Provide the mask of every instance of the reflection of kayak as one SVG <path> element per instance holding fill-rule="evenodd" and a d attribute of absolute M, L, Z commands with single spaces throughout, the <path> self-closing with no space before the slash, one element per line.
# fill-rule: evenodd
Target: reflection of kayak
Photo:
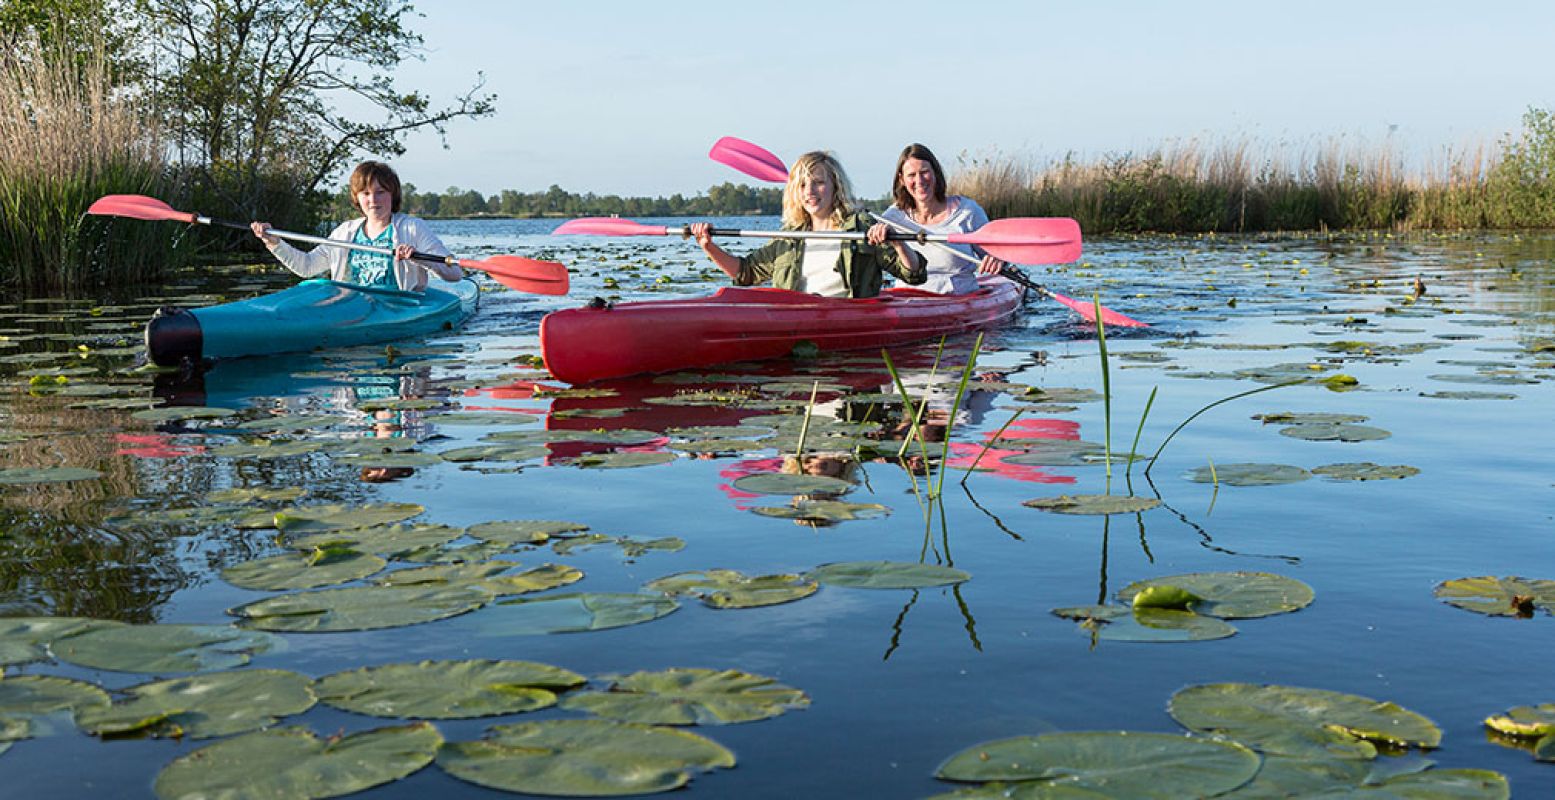
<path fill-rule="evenodd" d="M 196 365 L 205 359 L 274 354 L 391 341 L 457 328 L 474 310 L 478 295 L 472 282 L 462 281 L 445 289 L 430 287 L 423 293 L 363 287 L 316 278 L 268 295 L 197 309 L 162 308 L 147 325 L 145 336 L 148 354 L 154 363 L 171 367 L 187 359 Z"/>
<path fill-rule="evenodd" d="M 1005 322 L 1018 310 L 1021 293 L 1016 285 L 1002 279 L 989 279 L 978 292 L 964 295 L 940 295 L 912 289 L 890 289 L 871 299 L 832 299 L 772 288 L 723 288 L 710 297 L 625 303 L 610 307 L 572 309 L 549 314 L 541 321 L 540 336 L 545 365 L 554 377 L 575 384 L 628 375 L 788 356 L 802 341 L 811 343 L 820 351 L 872 348 L 909 343 Z"/>

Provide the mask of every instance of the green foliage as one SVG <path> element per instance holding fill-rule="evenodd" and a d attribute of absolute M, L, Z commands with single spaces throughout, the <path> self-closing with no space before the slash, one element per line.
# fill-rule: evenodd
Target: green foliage
<path fill-rule="evenodd" d="M 554 184 L 542 192 L 523 193 L 509 188 L 484 199 L 478 191 L 451 187 L 441 193 L 422 193 L 408 183 L 403 189 L 403 211 L 424 217 L 547 217 L 618 216 L 622 217 L 775 215 L 781 213 L 782 189 L 766 187 L 758 188 L 726 182 L 689 198 L 677 193 L 668 197 L 627 197 L 590 193 L 574 194 Z M 330 214 L 333 218 L 348 218 L 359 213 L 352 207 L 347 187 L 342 187 L 331 199 Z"/>

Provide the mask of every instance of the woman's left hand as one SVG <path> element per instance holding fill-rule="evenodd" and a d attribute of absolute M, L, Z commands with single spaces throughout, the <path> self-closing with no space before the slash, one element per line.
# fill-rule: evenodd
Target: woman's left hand
<path fill-rule="evenodd" d="M 989 255 L 985 255 L 975 271 L 980 276 L 987 276 L 999 274 L 1007 262 Z"/>
<path fill-rule="evenodd" d="M 884 244 L 891 229 L 888 225 L 882 222 L 878 222 L 870 226 L 866 234 L 866 240 L 869 244 L 877 246 Z"/>
<path fill-rule="evenodd" d="M 398 260 L 411 260 L 415 250 L 410 244 L 400 244 L 395 246 L 394 251 L 394 257 Z"/>

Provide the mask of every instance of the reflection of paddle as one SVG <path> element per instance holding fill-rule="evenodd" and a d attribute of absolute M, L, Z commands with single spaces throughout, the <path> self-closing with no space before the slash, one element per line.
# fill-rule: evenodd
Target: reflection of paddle
<path fill-rule="evenodd" d="M 482 260 L 466 259 L 416 252 L 410 257 L 418 261 L 443 263 L 484 271 L 501 283 L 518 291 L 538 294 L 563 295 L 568 291 L 569 281 L 567 269 L 563 264 L 515 256 L 501 255 Z M 251 228 L 246 224 L 214 219 L 191 212 L 181 212 L 154 198 L 137 195 L 107 195 L 94 202 L 87 213 L 155 221 L 170 221 L 217 226 L 246 231 Z M 394 251 L 390 249 L 271 229 L 269 233 L 281 238 L 322 245 L 332 246 L 393 256 Z"/>
<path fill-rule="evenodd" d="M 1082 251 L 1078 225 L 1069 218 L 1010 218 L 993 221 L 974 232 L 943 235 L 899 231 L 888 234 L 889 239 L 901 241 L 936 242 L 976 245 L 1002 259 L 1024 263 L 1064 263 L 1077 259 Z M 611 236 L 672 235 L 689 235 L 689 225 L 676 228 L 660 225 L 644 225 L 627 219 L 594 217 L 570 220 L 556 229 L 552 234 L 582 234 Z M 867 234 L 861 231 L 769 230 L 748 230 L 715 228 L 710 231 L 713 236 L 847 240 L 864 240 Z"/>
<path fill-rule="evenodd" d="M 758 145 L 727 135 L 716 142 L 709 154 L 712 159 L 761 180 L 780 183 L 787 181 L 787 170 L 780 158 Z M 1035 282 L 1019 270 L 1007 266 L 1000 271 L 1001 275 L 1073 310 L 1088 322 L 1094 322 L 1097 316 L 1092 305 L 1058 294 Z M 1124 327 L 1148 327 L 1148 325 L 1103 307 L 1100 315 L 1105 324 Z M 985 245 L 981 245 L 985 251 L 1003 260 L 1019 263 L 1063 263 L 1056 261 L 1024 261 L 1020 258 L 1008 257 Z M 949 247 L 936 244 L 959 257 L 981 263 L 966 254 Z M 1080 237 L 1076 223 L 1075 236 L 1077 247 Z M 1074 257 L 1066 260 L 1078 260 L 1078 250 Z M 902 226 L 892 225 L 898 230 L 902 230 Z"/>

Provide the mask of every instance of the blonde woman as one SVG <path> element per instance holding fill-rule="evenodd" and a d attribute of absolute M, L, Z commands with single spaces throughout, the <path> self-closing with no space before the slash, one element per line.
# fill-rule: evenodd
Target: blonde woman
<path fill-rule="evenodd" d="M 848 179 L 836 159 L 825 152 L 810 152 L 798 158 L 790 170 L 783 198 L 783 229 L 799 231 L 847 231 L 867 234 L 867 240 L 805 239 L 776 239 L 743 257 L 732 256 L 712 241 L 710 223 L 694 223 L 689 229 L 708 257 L 740 286 L 751 286 L 770 279 L 775 287 L 830 297 L 868 298 L 879 294 L 886 272 L 911 285 L 922 284 L 927 278 L 926 261 L 899 241 L 887 241 L 888 227 L 882 224 L 871 225 L 867 214 L 855 212 Z"/>

